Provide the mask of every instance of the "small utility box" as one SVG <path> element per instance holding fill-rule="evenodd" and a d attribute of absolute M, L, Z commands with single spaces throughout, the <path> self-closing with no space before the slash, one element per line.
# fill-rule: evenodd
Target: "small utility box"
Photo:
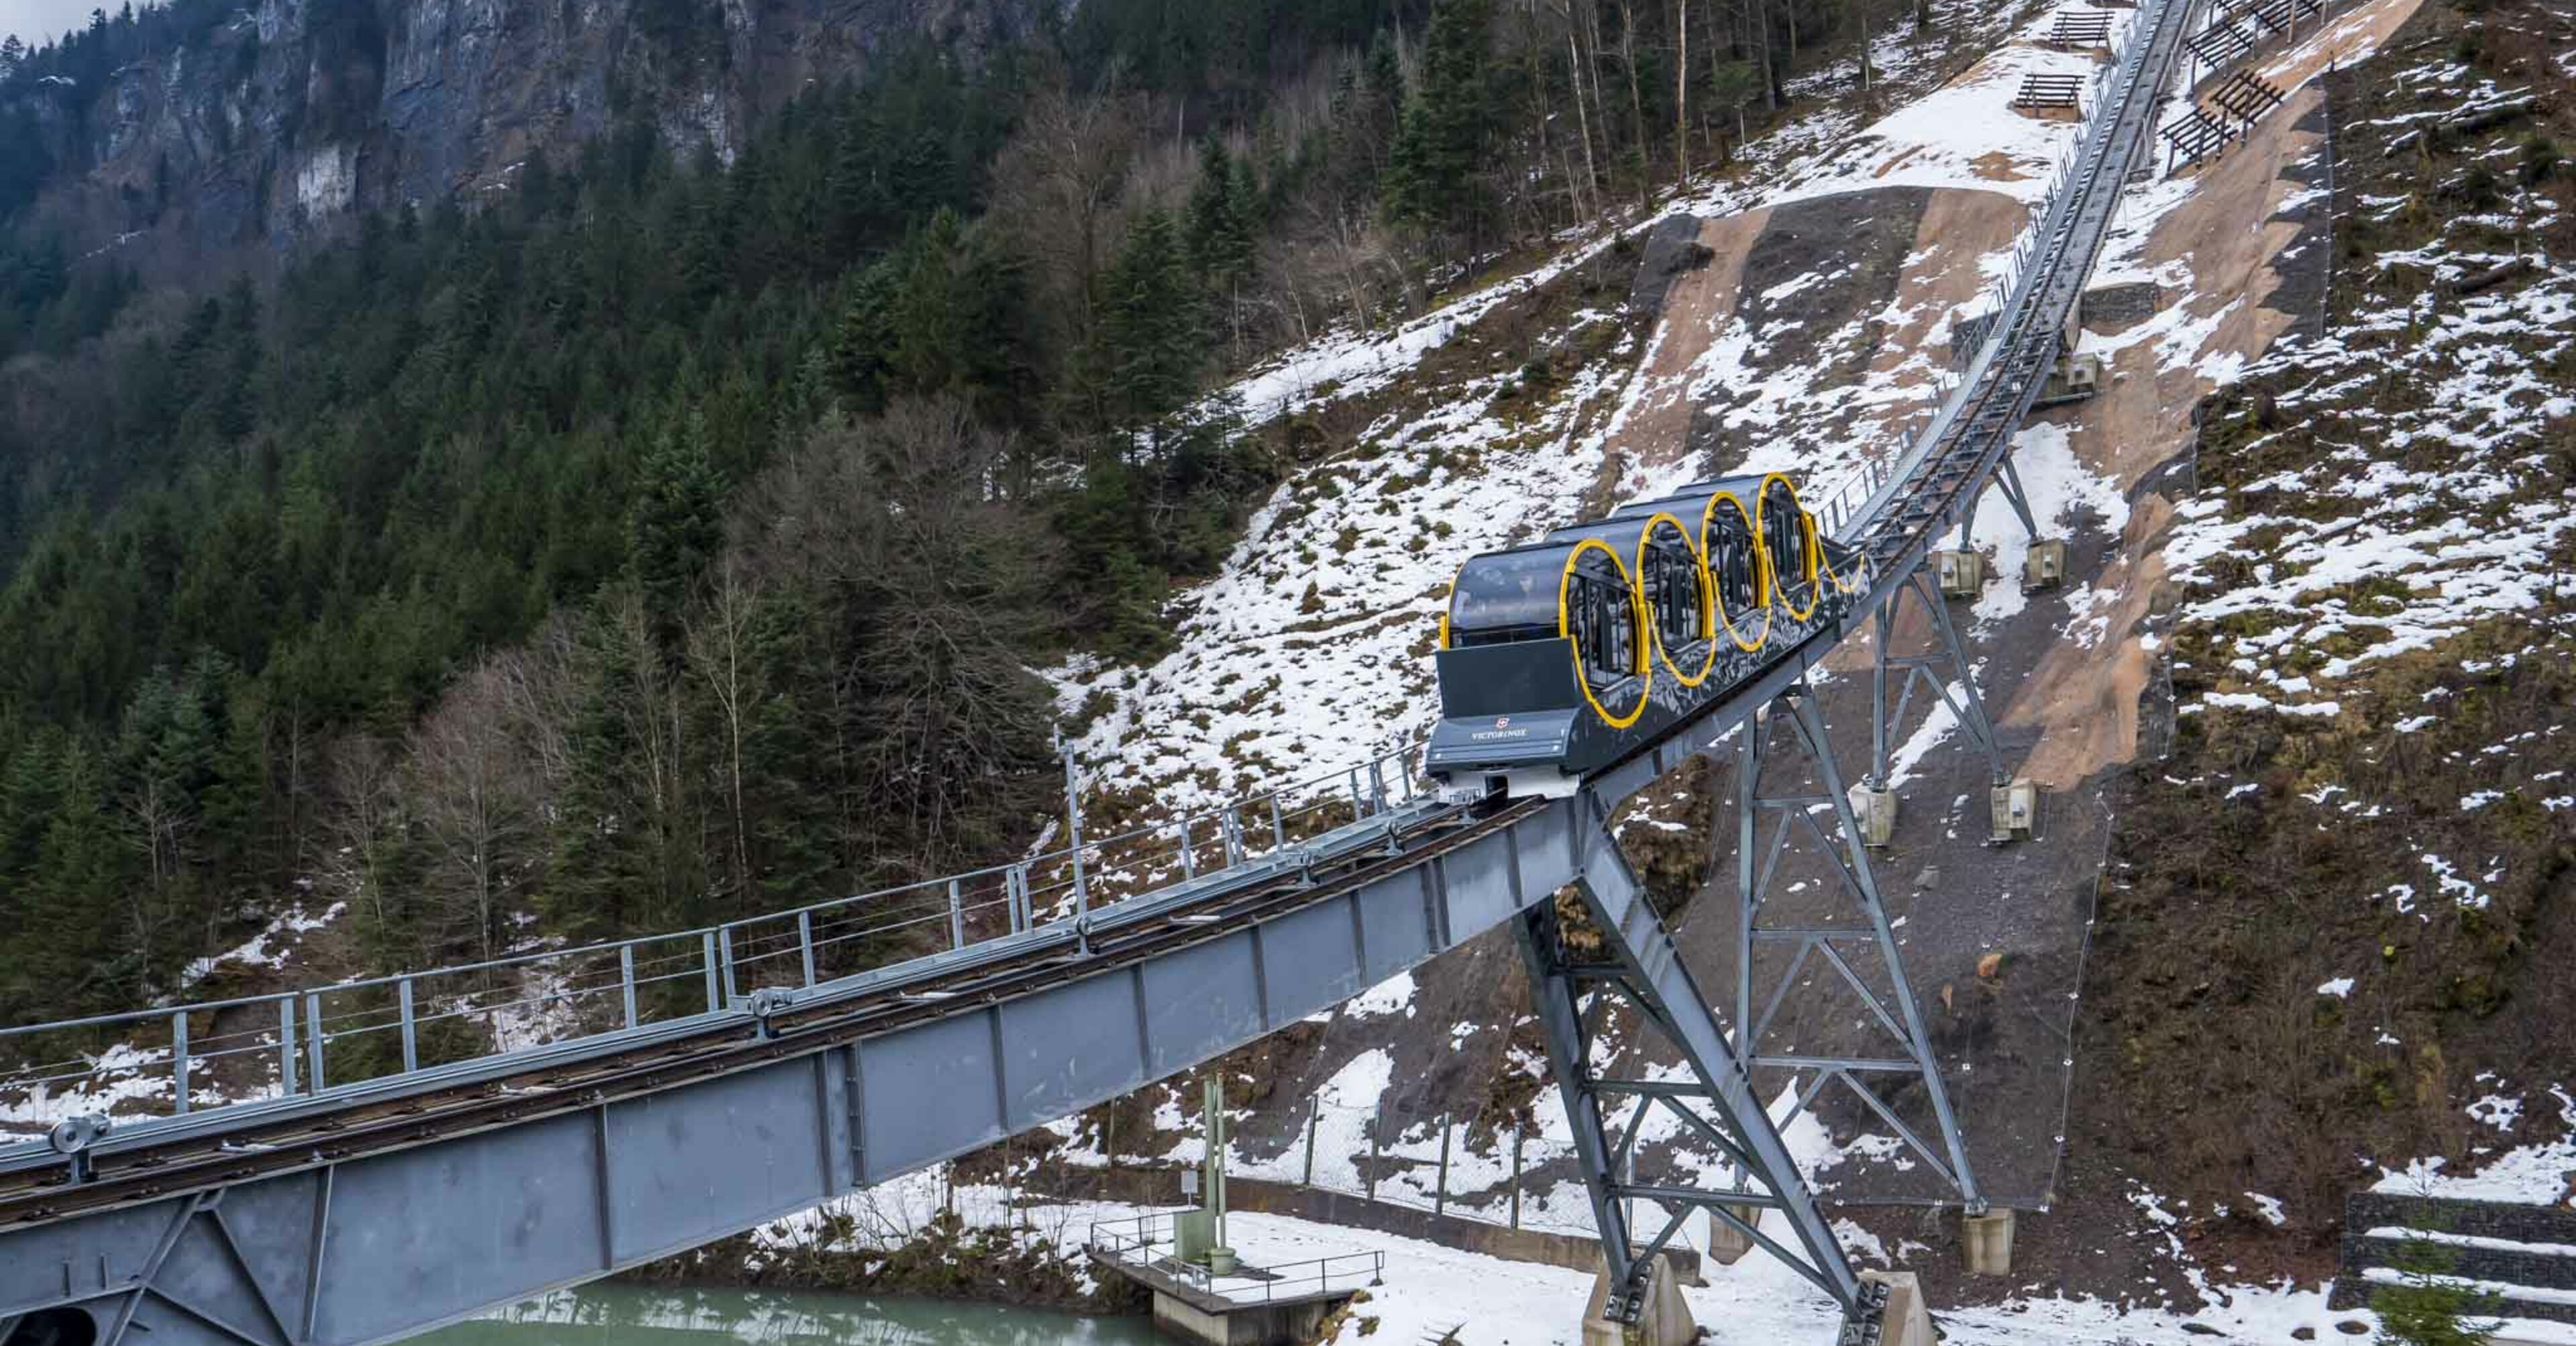
<path fill-rule="evenodd" d="M 1984 582 L 1984 557 L 1981 552 L 1972 550 L 1945 550 L 1934 553 L 1937 580 L 1940 591 L 1946 599 L 1974 599 L 1980 595 Z"/>
<path fill-rule="evenodd" d="M 2030 544 L 2025 560 L 2022 579 L 2023 593 L 2031 593 L 2059 589 L 2064 581 L 2068 545 L 2062 539 L 2035 540 Z"/>
<path fill-rule="evenodd" d="M 2028 780 L 2017 780 L 2005 785 L 1994 786 L 1991 792 L 1992 824 L 1991 842 L 1998 844 L 2031 839 L 2036 834 L 2037 786 Z"/>
<path fill-rule="evenodd" d="M 1898 798 L 1892 789 L 1874 789 L 1866 781 L 1853 784 L 1850 791 L 1850 803 L 1865 846 L 1884 847 L 1890 843 L 1897 816 Z"/>

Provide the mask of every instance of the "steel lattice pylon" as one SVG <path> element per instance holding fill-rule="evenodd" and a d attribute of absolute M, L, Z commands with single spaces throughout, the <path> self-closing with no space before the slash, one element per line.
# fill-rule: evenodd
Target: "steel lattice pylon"
<path fill-rule="evenodd" d="M 1873 618 L 1872 753 L 1864 784 L 1873 791 L 1890 789 L 1890 740 L 1896 728 L 1903 723 L 1917 686 L 1928 688 L 1986 755 L 1992 785 L 2004 785 L 2007 779 L 1997 735 L 1973 683 L 1969 661 L 1947 607 L 1922 567 L 1918 565 L 1877 610 Z M 1894 656 L 1891 644 L 1900 613 L 1909 595 L 1927 612 L 1940 641 L 1932 654 Z M 1892 713 L 1888 703 L 1890 670 L 1900 670 L 1898 698 Z M 1934 670 L 1946 662 L 1956 682 L 1945 684 Z"/>
<path fill-rule="evenodd" d="M 1609 1316 L 1632 1324 L 1641 1315 L 1652 1258 L 1674 1240 L 1690 1211 L 1704 1210 L 1808 1279 L 1845 1309 L 1840 1341 L 1852 1346 L 1878 1341 L 1885 1289 L 1857 1278 L 1751 1084 L 1751 1079 L 1617 844 L 1598 799 L 1587 790 L 1577 801 L 1582 839 L 1574 891 L 1600 948 L 1578 953 L 1556 902 L 1535 902 L 1514 924 L 1553 1073 L 1564 1101 L 1613 1287 Z M 1638 1182 L 1632 1165 L 1645 1120 L 1658 1109 L 1670 1113 L 1692 1135 L 1714 1147 L 1736 1174 L 1734 1191 Z M 1688 1078 L 1662 1081 L 1606 1076 L 1593 1063 L 1591 1015 L 1611 1003 L 1626 1003 L 1681 1059 Z M 1660 1208 L 1660 1225 L 1641 1244 L 1630 1221 L 1633 1202 Z M 1779 1210 L 1789 1225 L 1789 1242 L 1774 1239 L 1757 1228 L 1762 1210 Z"/>
<path fill-rule="evenodd" d="M 1800 682 L 1738 730 L 1737 808 L 1738 930 L 1735 997 L 1736 1042 L 1748 1067 L 1772 1067 L 1808 1075 L 1791 1116 L 1809 1107 L 1826 1086 L 1839 1080 L 1933 1170 L 1972 1214 L 1985 1207 L 1866 853 L 1857 819 L 1810 689 Z M 1821 960 L 1853 994 L 1895 1049 L 1883 1057 L 1766 1051 L 1766 1034 L 1810 959 Z M 1795 924 L 1765 923 L 1764 914 L 1782 857 L 1802 831 L 1831 866 L 1847 924 L 1806 915 Z M 1891 1077 L 1919 1078 L 1931 1102 L 1934 1136 L 1928 1139 L 1889 1105 L 1871 1081 Z M 1822 794 L 1807 792 L 1805 774 L 1775 790 L 1765 775 L 1784 750 L 1770 742 L 1784 722 L 1789 728 L 1785 750 L 1800 755 L 1821 782 Z M 1756 952 L 1776 946 L 1793 952 L 1755 1012 Z M 1876 957 L 1888 988 L 1875 990 L 1853 960 Z M 1967 698 L 1977 724 L 1985 722 L 1971 690 Z M 1834 822 L 1830 832 L 1816 817 L 1828 809 Z"/>

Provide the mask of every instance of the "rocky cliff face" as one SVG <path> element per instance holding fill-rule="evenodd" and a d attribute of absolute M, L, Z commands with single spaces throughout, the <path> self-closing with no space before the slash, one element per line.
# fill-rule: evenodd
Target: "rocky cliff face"
<path fill-rule="evenodd" d="M 24 75 L 0 83 L 0 113 L 30 116 L 56 169 L 32 217 L 65 234 L 79 255 L 114 246 L 151 273 L 252 244 L 280 254 L 369 210 L 479 199 L 505 190 L 533 149 L 557 154 L 633 120 L 651 125 L 674 150 L 730 158 L 754 120 L 812 83 L 853 75 L 922 36 L 970 61 L 1032 30 L 1051 0 L 259 0 L 161 50 L 147 51 L 95 80 Z"/>

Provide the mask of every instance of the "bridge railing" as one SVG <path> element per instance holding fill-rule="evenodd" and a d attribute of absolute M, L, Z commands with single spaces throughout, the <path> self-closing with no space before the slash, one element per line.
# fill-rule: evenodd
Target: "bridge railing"
<path fill-rule="evenodd" d="M 1176 1211 L 1154 1211 L 1131 1217 L 1092 1221 L 1086 1245 L 1126 1260 L 1148 1259 L 1154 1247 L 1173 1243 L 1171 1221 Z"/>
<path fill-rule="evenodd" d="M 286 1096 L 730 1011 L 763 987 L 808 988 L 915 957 L 946 953 L 1075 919 L 1122 899 L 1246 864 L 1293 862 L 1299 843 L 1419 799 L 1418 746 L 1409 743 L 1346 768 L 1274 786 L 1224 803 L 1055 846 L 1014 862 L 692 929 L 518 954 L 476 962 L 0 1030 L 0 1145 L 79 1115 L 155 1118 Z"/>

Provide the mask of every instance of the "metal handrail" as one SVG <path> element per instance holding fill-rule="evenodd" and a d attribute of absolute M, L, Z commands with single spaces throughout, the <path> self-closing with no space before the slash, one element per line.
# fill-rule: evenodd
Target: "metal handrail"
<path fill-rule="evenodd" d="M 851 941 L 945 922 L 950 950 L 1084 918 L 1113 899 L 1094 887 L 1131 888 L 1137 897 L 1199 877 L 1290 854 L 1306 838 L 1350 820 L 1365 820 L 1420 797 L 1418 745 L 1409 742 L 1355 764 L 1098 838 L 1089 837 L 1012 862 L 710 925 L 417 970 L 0 1029 L 0 1048 L 53 1035 L 167 1024 L 167 1047 L 123 1041 L 71 1060 L 21 1066 L 0 1076 L 0 1096 L 54 1093 L 65 1082 L 167 1070 L 167 1088 L 119 1099 L 119 1106 L 165 1103 L 171 1115 L 330 1089 L 329 1044 L 380 1033 L 399 1034 L 399 1068 L 365 1078 L 421 1071 L 419 1029 L 452 1018 L 498 1016 L 516 1011 L 570 1011 L 582 1001 L 593 1019 L 553 1042 L 577 1041 L 635 1029 L 650 1017 L 638 993 L 671 982 L 701 981 L 706 1014 L 732 1009 L 749 995 L 741 974 L 795 958 L 784 981 L 810 988 L 821 982 L 818 955 Z M 199 1101 L 191 1067 L 245 1054 L 274 1055 L 278 1074 L 274 1088 Z M 557 984 L 523 981 L 508 1001 L 476 1004 L 488 985 L 452 986 L 452 981 L 539 968 L 559 969 Z M 191 1042 L 191 1019 L 264 1009 L 274 1025 L 226 1029 L 199 1042 L 249 1042 L 203 1051 Z M 497 1047 L 442 1064 L 459 1064 L 515 1054 L 547 1043 Z M 347 996 L 390 993 L 394 1002 L 347 1008 Z"/>
<path fill-rule="evenodd" d="M 1249 1287 L 1239 1290 L 1220 1287 L 1219 1282 L 1246 1281 L 1259 1285 L 1261 1302 L 1270 1302 L 1283 1295 L 1305 1294 L 1308 1290 L 1288 1288 L 1313 1280 L 1316 1287 L 1311 1293 L 1330 1293 L 1332 1276 L 1339 1270 L 1351 1282 L 1359 1282 L 1358 1269 L 1350 1264 L 1366 1264 L 1368 1284 L 1382 1281 L 1385 1253 L 1381 1250 L 1368 1250 L 1218 1275 L 1197 1264 L 1180 1264 L 1182 1277 L 1210 1296 L 1239 1301 L 1250 1300 Z M 1311 1266 L 1315 1271 L 1297 1275 L 1285 1274 Z"/>
<path fill-rule="evenodd" d="M 1873 474 L 1878 480 L 1862 504 L 1845 512 L 1827 529 L 1848 541 L 1873 531 L 1892 503 L 1911 494 L 1909 487 L 1942 454 L 1936 451 L 1962 427 L 1962 417 L 1971 406 L 1981 406 L 2000 390 L 1987 384 L 2006 351 L 2030 339 L 2029 312 L 2044 282 L 2059 278 L 2077 214 L 2105 174 L 2112 141 L 2131 99 L 2141 95 L 2143 66 L 2155 43 L 2138 41 L 2140 34 L 2154 31 L 2167 6 L 2191 0 L 2149 0 L 2123 32 L 2112 59 L 2101 66 L 2084 91 L 2087 129 L 2070 153 L 2062 153 L 2052 168 L 2045 211 L 2017 238 L 2013 259 L 2001 281 L 1988 292 L 1998 295 L 1994 321 L 1985 329 L 1976 354 L 1934 415 L 1893 465 L 1881 473 L 1865 462 L 1852 475 Z M 1848 477 L 1827 499 L 1836 499 L 1851 485 Z M 2102 95 L 2116 87 L 2118 96 L 2107 105 Z"/>

